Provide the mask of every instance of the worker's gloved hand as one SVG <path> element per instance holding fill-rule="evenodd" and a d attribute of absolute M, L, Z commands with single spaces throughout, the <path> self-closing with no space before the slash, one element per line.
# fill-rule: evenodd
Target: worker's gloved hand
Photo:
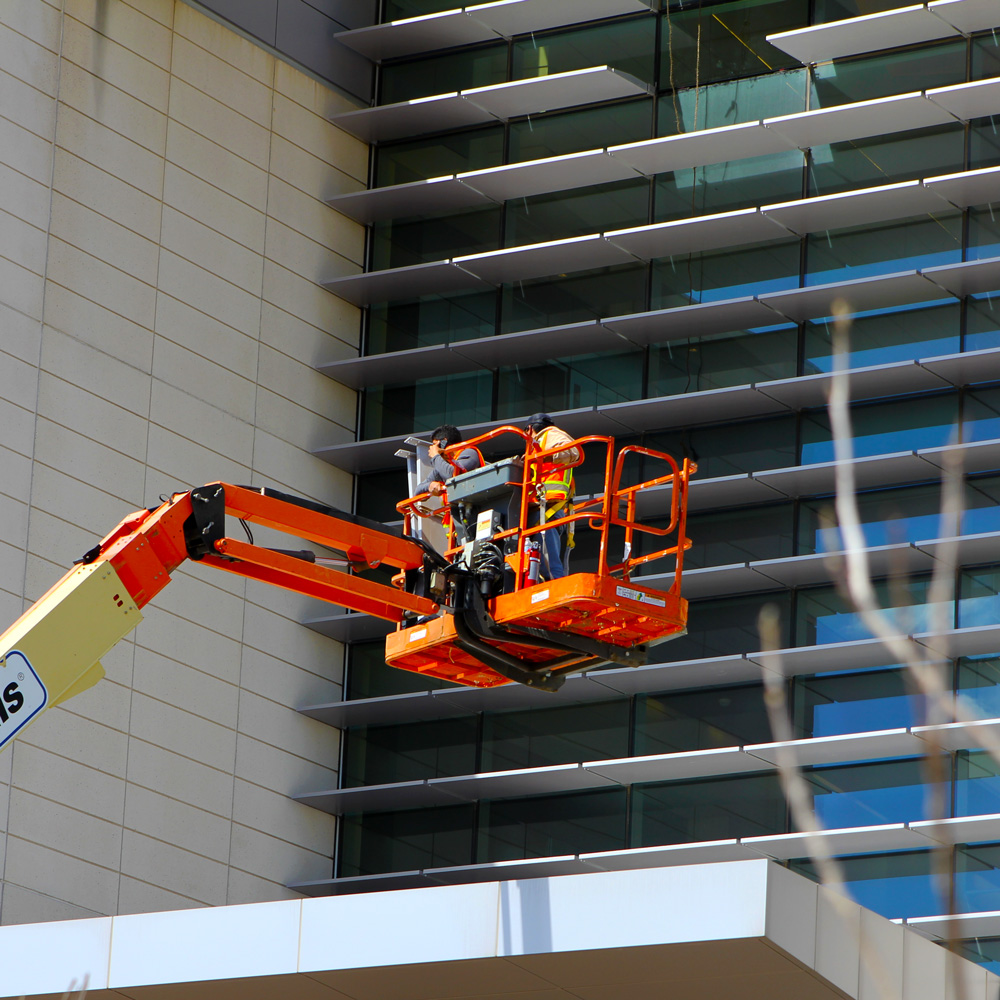
<path fill-rule="evenodd" d="M 444 489 L 443 483 L 435 481 L 431 481 L 428 486 L 428 492 L 434 496 L 440 496 Z"/>

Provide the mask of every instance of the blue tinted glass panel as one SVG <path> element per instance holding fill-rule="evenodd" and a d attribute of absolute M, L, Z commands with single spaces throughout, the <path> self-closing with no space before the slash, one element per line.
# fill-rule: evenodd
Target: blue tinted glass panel
<path fill-rule="evenodd" d="M 926 817 L 928 787 L 921 759 L 916 758 L 809 770 L 804 774 L 812 792 L 814 811 L 821 827 L 832 829 L 914 821 Z"/>
<path fill-rule="evenodd" d="M 904 727 L 921 724 L 924 716 L 921 699 L 907 691 L 907 681 L 903 671 L 897 669 L 830 676 L 805 677 L 794 680 L 794 723 L 799 737 L 820 737 Z"/>
<path fill-rule="evenodd" d="M 982 295 L 970 296 L 967 302 L 966 334 L 963 348 L 970 351 L 1000 347 L 1000 297 L 995 293 Z"/>
<path fill-rule="evenodd" d="M 991 208 L 987 207 L 983 209 L 974 209 L 969 211 L 969 248 L 968 255 L 970 259 L 982 259 L 1000 256 L 1000 220 Z M 996 283 L 1000 288 L 1000 277 Z"/>
<path fill-rule="evenodd" d="M 1000 766 L 984 751 L 959 751 L 956 760 L 955 800 L 955 815 L 960 816 L 971 815 L 992 814 L 1000 812 Z"/>
<path fill-rule="evenodd" d="M 956 912 L 988 912 L 1000 909 L 1000 844 L 978 844 L 959 847 L 956 851 L 955 866 Z M 994 968 L 1000 959 L 1000 953 L 995 942 L 988 955 L 976 957 L 967 955 L 975 961 L 981 961 L 985 957 Z M 971 941 L 967 947 L 974 947 Z M 948 912 L 946 908 L 939 912 Z"/>
<path fill-rule="evenodd" d="M 963 415 L 962 440 L 967 441 L 991 440 L 1000 437 L 1000 388 L 970 391 L 965 397 Z"/>
<path fill-rule="evenodd" d="M 1000 619 L 1000 569 L 993 567 L 968 570 L 961 574 L 959 580 L 959 627 L 971 627 L 997 624 Z"/>
<path fill-rule="evenodd" d="M 983 718 L 1000 718 L 1000 659 L 996 656 L 982 656 L 959 659 L 957 669 L 958 689 L 966 704 L 976 716 Z"/>

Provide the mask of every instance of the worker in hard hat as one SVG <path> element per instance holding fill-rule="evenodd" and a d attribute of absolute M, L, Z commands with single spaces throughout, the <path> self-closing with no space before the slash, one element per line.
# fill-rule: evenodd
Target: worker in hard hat
<path fill-rule="evenodd" d="M 431 435 L 432 442 L 428 449 L 428 455 L 431 460 L 432 468 L 427 478 L 416 487 L 417 494 L 428 492 L 436 497 L 444 494 L 444 482 L 453 476 L 482 467 L 483 461 L 481 453 L 475 447 L 467 447 L 449 458 L 444 455 L 446 449 L 462 442 L 464 436 L 455 425 L 445 424 L 434 429 Z"/>
<path fill-rule="evenodd" d="M 572 501 L 575 490 L 573 467 L 581 462 L 582 450 L 572 444 L 572 438 L 563 430 L 557 427 L 546 413 L 537 413 L 528 418 L 524 429 L 530 435 L 537 450 L 544 451 L 564 445 L 569 446 L 546 457 L 532 466 L 531 480 L 534 485 L 538 520 L 534 523 L 543 523 L 564 517 L 572 512 Z M 543 544 L 542 553 L 548 579 L 559 579 L 567 574 L 566 564 L 573 541 L 572 530 L 573 522 L 554 527 L 542 532 Z"/>

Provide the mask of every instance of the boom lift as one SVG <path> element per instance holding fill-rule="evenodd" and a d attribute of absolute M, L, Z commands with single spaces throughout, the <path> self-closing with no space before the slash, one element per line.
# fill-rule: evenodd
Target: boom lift
<path fill-rule="evenodd" d="M 555 691 L 567 674 L 606 660 L 635 666 L 644 663 L 649 645 L 685 632 L 688 606 L 680 594 L 683 553 L 690 544 L 685 534 L 688 479 L 696 466 L 648 449 L 628 445 L 616 452 L 613 437 L 581 437 L 573 445 L 605 449 L 604 491 L 540 525 L 532 484 L 534 468 L 552 453 L 541 451 L 518 428 L 502 427 L 464 444 L 479 444 L 505 434 L 519 435 L 524 449 L 517 456 L 449 479 L 449 547 L 442 553 L 411 533 L 417 517 L 430 516 L 425 495 L 402 501 L 403 530 L 276 491 L 217 482 L 175 495 L 157 507 L 132 513 L 0 636 L 0 748 L 45 710 L 87 689 L 105 675 L 99 659 L 141 622 L 141 609 L 169 583 L 171 573 L 188 559 L 394 622 L 398 628 L 386 639 L 387 664 L 469 686 L 488 687 L 513 681 Z M 545 582 L 537 574 L 540 531 L 571 522 L 596 531 L 599 551 L 596 570 Z M 637 497 L 646 489 L 669 486 L 670 520 L 658 529 L 637 521 Z M 276 549 L 255 544 L 248 523 L 284 532 L 341 555 L 329 558 L 311 549 Z M 665 592 L 644 587 L 629 577 L 635 567 L 666 556 L 674 556 L 673 583 Z M 632 485 L 622 485 L 625 463 L 630 454 L 666 464 L 665 473 Z M 640 534 L 663 538 L 669 545 L 644 555 L 632 554 Z M 248 542 L 226 534 L 226 515 L 244 522 Z M 620 562 L 610 558 L 612 532 L 619 534 L 625 551 Z M 364 574 L 382 567 L 398 571 L 384 583 Z"/>

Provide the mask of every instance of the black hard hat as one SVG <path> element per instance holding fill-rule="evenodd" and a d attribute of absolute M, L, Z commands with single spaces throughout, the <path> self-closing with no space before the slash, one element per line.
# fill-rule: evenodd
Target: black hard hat
<path fill-rule="evenodd" d="M 525 425 L 526 429 L 537 433 L 547 427 L 555 425 L 547 413 L 536 413 L 528 418 Z"/>

